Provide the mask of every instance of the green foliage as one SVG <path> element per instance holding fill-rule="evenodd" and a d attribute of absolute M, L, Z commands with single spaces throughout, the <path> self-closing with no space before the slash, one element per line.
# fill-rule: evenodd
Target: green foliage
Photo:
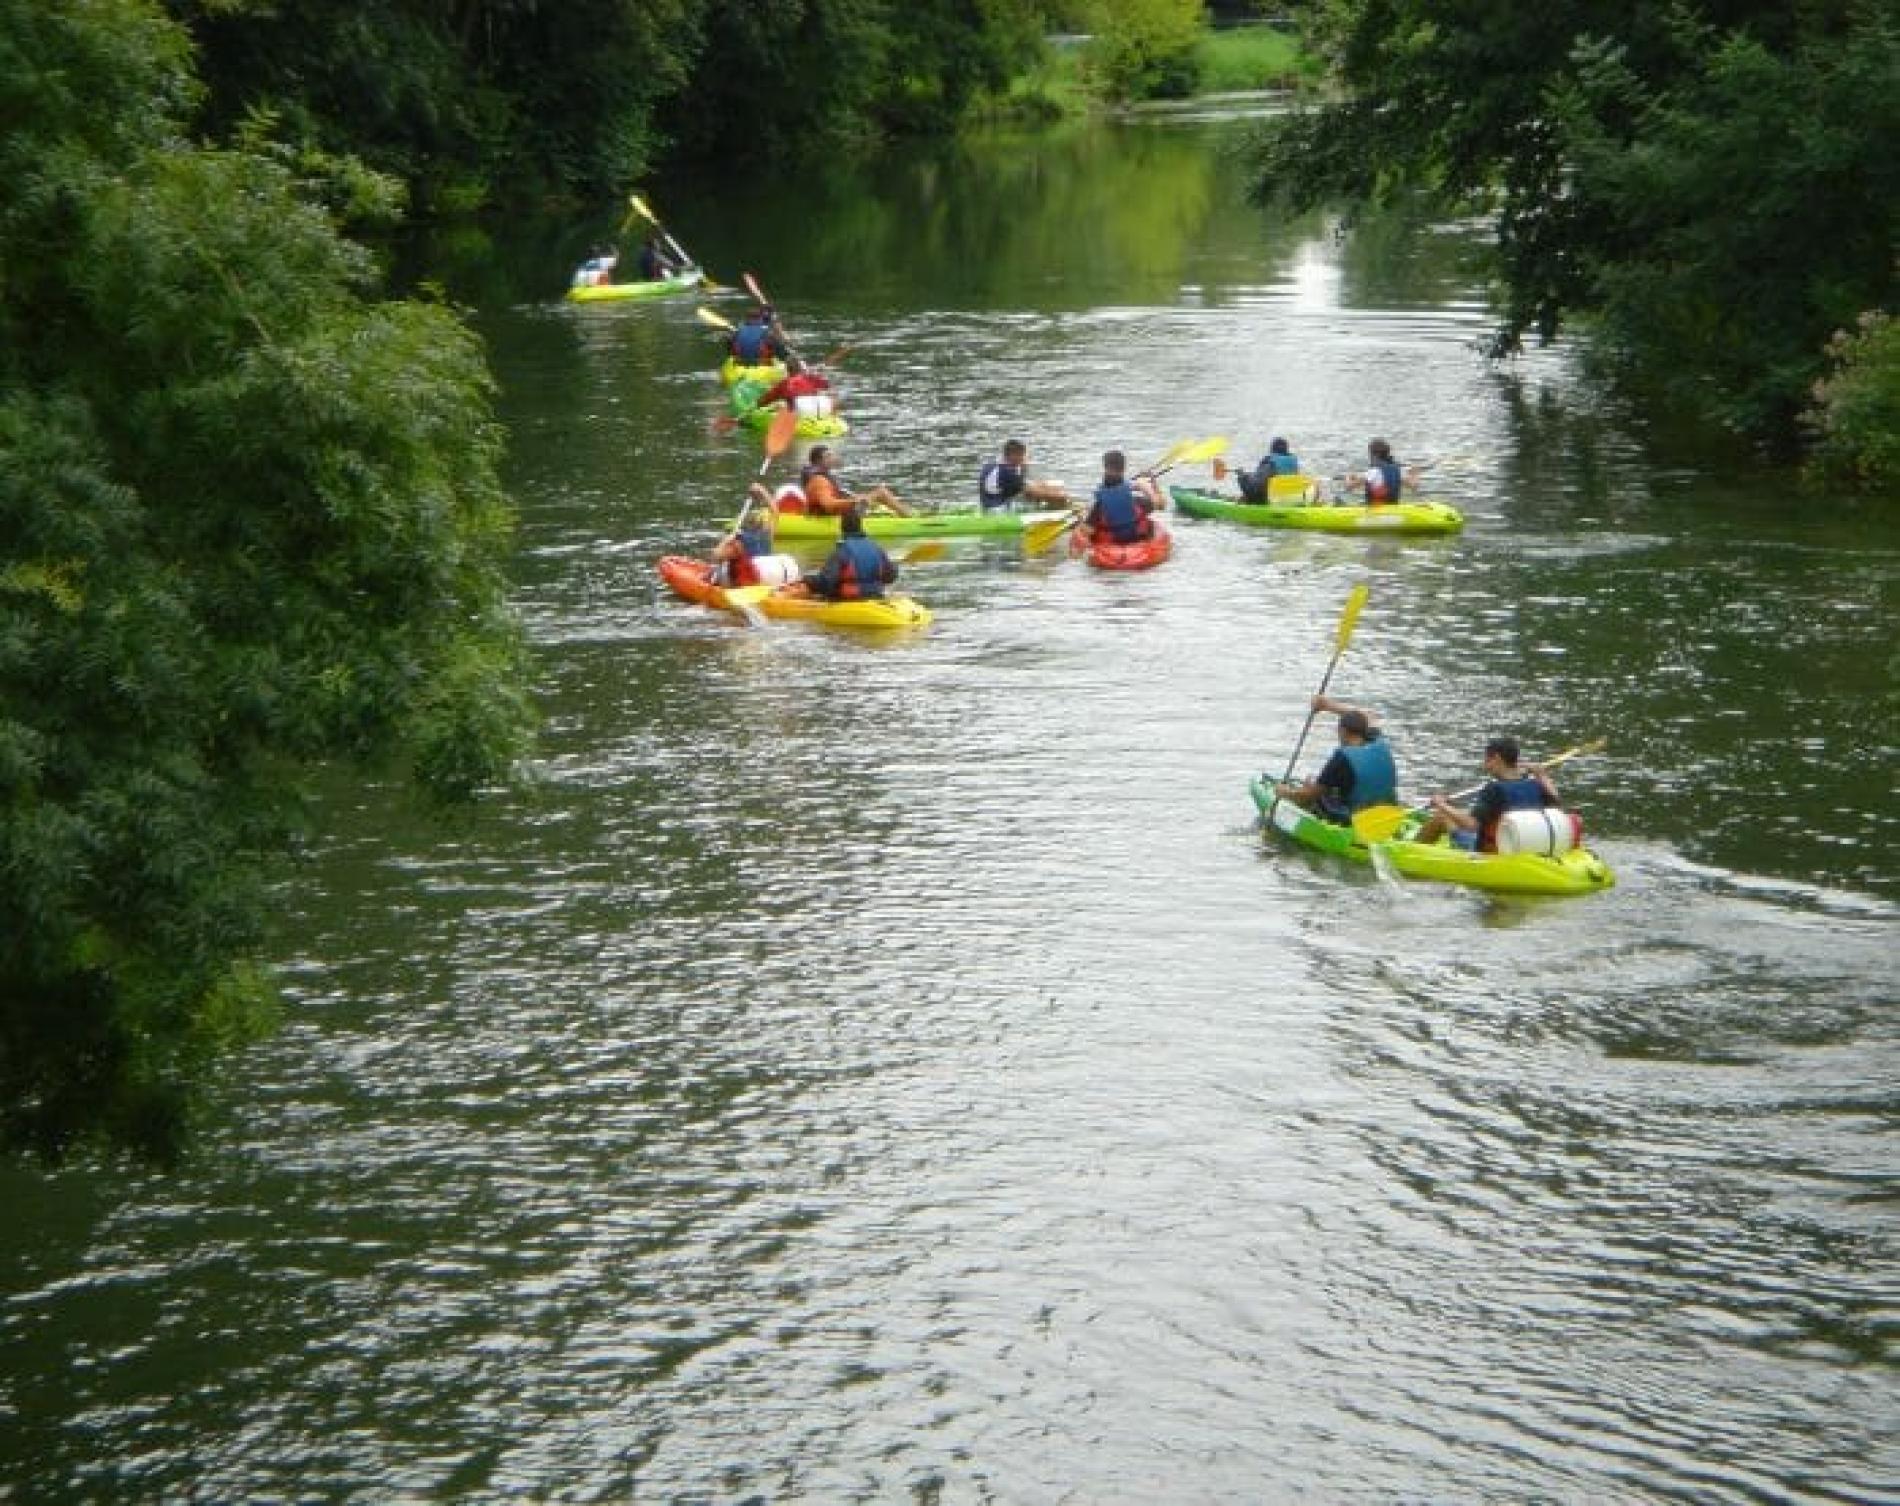
<path fill-rule="evenodd" d="M 253 961 L 272 863 L 303 820 L 299 774 L 341 756 L 374 768 L 401 758 L 432 793 L 456 798 L 505 775 L 526 746 L 525 654 L 500 569 L 510 528 L 483 354 L 471 333 L 444 308 L 367 301 L 371 260 L 337 233 L 319 199 L 352 176 L 272 153 L 191 149 L 178 125 L 194 94 L 183 36 L 142 0 L 100 0 L 85 8 L 0 0 L 0 97 L 15 128 L 0 143 L 0 469 L 0 1138 L 51 1154 L 97 1139 L 164 1156 L 178 1148 L 205 1063 L 268 1020 L 269 988 Z"/>
<path fill-rule="evenodd" d="M 1831 334 L 1892 289 L 1896 199 L 1900 199 L 1900 106 L 1891 83 L 1900 73 L 1900 33 L 1870 26 L 1775 53 L 1745 34 L 1684 31 L 1697 60 L 1670 89 L 1650 94 L 1609 49 L 1600 49 L 1562 96 L 1560 143 L 1575 176 L 1575 204 L 1595 222 L 1575 242 L 1584 300 L 1597 316 L 1598 348 L 1647 389 L 1786 450 L 1800 437 L 1799 419 Z M 1634 131 L 1606 126 L 1634 116 Z"/>
<path fill-rule="evenodd" d="M 1789 445 L 1829 334 L 1862 309 L 1892 305 L 1897 181 L 1892 142 L 1900 132 L 1892 80 L 1900 70 L 1890 11 L 1853 0 L 1787 6 L 1767 0 L 1711 0 L 1699 10 L 1612 0 L 1551 0 L 1535 6 L 1441 5 L 1428 0 L 1341 1 L 1318 12 L 1314 34 L 1347 94 L 1269 126 L 1258 143 L 1259 191 L 1307 208 L 1335 196 L 1384 202 L 1421 191 L 1447 207 L 1493 211 L 1503 320 L 1494 348 L 1508 354 L 1531 332 L 1549 340 L 1570 315 L 1593 315 L 1603 355 L 1650 390 L 1775 446 Z"/>
<path fill-rule="evenodd" d="M 1885 313 L 1867 313 L 1851 331 L 1839 331 L 1828 347 L 1828 371 L 1814 387 L 1813 404 L 1804 417 L 1815 438 L 1807 477 L 1816 484 L 1892 494 L 1900 489 L 1900 321 Z"/>
<path fill-rule="evenodd" d="M 1312 79 L 1318 72 L 1318 62 L 1303 52 L 1294 35 L 1271 27 L 1255 26 L 1205 31 L 1198 42 L 1195 53 L 1199 92 L 1228 92 L 1287 86 Z"/>
<path fill-rule="evenodd" d="M 1202 32 L 1202 0 L 1102 0 L 1092 15 L 1093 39 L 1088 48 L 1088 64 L 1097 89 L 1107 99 L 1118 102 L 1160 98 L 1181 98 L 1192 94 L 1198 82 L 1196 48 Z"/>

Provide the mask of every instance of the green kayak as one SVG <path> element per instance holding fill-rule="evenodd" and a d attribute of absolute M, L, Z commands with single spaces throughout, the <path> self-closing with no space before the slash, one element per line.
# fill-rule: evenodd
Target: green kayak
<path fill-rule="evenodd" d="M 873 513 L 864 517 L 865 532 L 872 537 L 915 538 L 1020 535 L 1029 524 L 1066 519 L 1069 515 L 1066 510 L 1019 513 L 1000 509 L 983 512 L 974 509 L 907 516 Z M 835 540 L 840 532 L 838 518 L 785 511 L 777 517 L 776 536 L 779 541 Z"/>
<path fill-rule="evenodd" d="M 1249 503 L 1178 485 L 1169 489 L 1177 509 L 1188 517 L 1236 521 L 1247 525 L 1336 532 L 1402 534 L 1447 534 L 1463 528 L 1463 514 L 1447 504 L 1429 500 L 1378 505 L 1307 503 Z"/>
<path fill-rule="evenodd" d="M 700 285 L 703 274 L 696 267 L 675 275 L 655 280 L 612 283 L 570 287 L 564 295 L 571 302 L 599 302 L 654 299 L 688 293 Z"/>
<path fill-rule="evenodd" d="M 1266 825 L 1302 846 L 1362 863 L 1378 861 L 1406 878 L 1466 885 L 1495 892 L 1549 895 L 1580 895 L 1607 889 L 1615 883 L 1611 869 L 1588 848 L 1578 847 L 1558 853 L 1481 853 L 1460 848 L 1445 840 L 1427 845 L 1405 839 L 1421 822 L 1416 812 L 1393 839 L 1365 844 L 1351 828 L 1325 821 L 1289 801 L 1275 797 L 1273 782 L 1263 775 L 1250 784 L 1250 794 Z"/>

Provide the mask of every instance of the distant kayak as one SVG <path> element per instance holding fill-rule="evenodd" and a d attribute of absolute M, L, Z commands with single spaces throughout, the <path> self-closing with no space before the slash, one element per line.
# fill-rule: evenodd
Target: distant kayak
<path fill-rule="evenodd" d="M 926 627 L 933 616 L 922 604 L 907 596 L 891 595 L 880 598 L 837 601 L 805 596 L 788 596 L 749 587 L 740 598 L 768 618 L 811 621 L 834 626 L 881 629 L 909 629 Z M 670 589 L 688 601 L 736 612 L 743 610 L 728 590 L 710 582 L 711 567 L 705 560 L 683 556 L 666 556 L 657 563 L 660 576 Z"/>
<path fill-rule="evenodd" d="M 1178 485 L 1169 491 L 1178 510 L 1188 517 L 1219 519 L 1257 526 L 1336 532 L 1407 534 L 1444 534 L 1460 530 L 1465 522 L 1461 513 L 1446 503 L 1428 500 L 1371 505 L 1355 502 L 1336 504 L 1306 502 L 1284 503 L 1249 503 Z"/>
<path fill-rule="evenodd" d="M 1366 844 L 1351 827 L 1325 821 L 1291 801 L 1276 798 L 1272 781 L 1263 776 L 1250 783 L 1250 795 L 1268 826 L 1302 846 L 1362 863 L 1372 863 L 1376 855 L 1397 873 L 1409 879 L 1460 884 L 1495 892 L 1550 895 L 1579 895 L 1607 889 L 1615 883 L 1612 871 L 1596 854 L 1581 846 L 1552 854 L 1536 852 L 1482 853 L 1460 848 L 1444 839 L 1429 845 L 1403 839 L 1420 824 L 1417 814 L 1400 829 L 1400 837 Z"/>
<path fill-rule="evenodd" d="M 786 376 L 786 368 L 782 362 L 776 361 L 758 364 L 743 364 L 729 354 L 721 364 L 719 374 L 721 382 L 728 387 L 742 381 L 756 383 L 763 389 L 775 384 Z"/>
<path fill-rule="evenodd" d="M 1001 510 L 981 511 L 973 509 L 907 516 L 878 513 L 864 515 L 865 532 L 872 537 L 905 538 L 1019 535 L 1030 524 L 1057 521 L 1069 515 L 1063 510 L 1023 513 Z M 835 540 L 840 532 L 837 517 L 787 512 L 778 515 L 775 535 L 784 542 Z"/>
<path fill-rule="evenodd" d="M 699 285 L 703 276 L 699 269 L 691 268 L 674 276 L 650 281 L 637 281 L 570 287 L 565 296 L 568 301 L 580 303 L 661 298 L 689 292 Z"/>
<path fill-rule="evenodd" d="M 1127 545 L 1108 541 L 1086 542 L 1079 530 L 1071 535 L 1070 546 L 1071 552 L 1085 555 L 1090 565 L 1103 570 L 1134 571 L 1151 568 L 1165 561 L 1172 552 L 1172 534 L 1166 522 L 1161 517 L 1153 517 L 1153 533 L 1147 538 Z"/>

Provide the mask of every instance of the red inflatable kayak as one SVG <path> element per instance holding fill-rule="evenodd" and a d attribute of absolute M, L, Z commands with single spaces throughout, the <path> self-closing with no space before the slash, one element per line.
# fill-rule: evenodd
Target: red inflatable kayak
<path fill-rule="evenodd" d="M 1092 543 L 1084 541 L 1079 530 L 1071 536 L 1071 553 L 1086 553 L 1089 564 L 1098 568 L 1110 570 L 1142 570 L 1158 565 L 1169 557 L 1172 549 L 1171 533 L 1165 521 L 1158 516 L 1152 518 L 1153 532 L 1149 538 L 1130 544 L 1120 544 L 1104 540 Z"/>

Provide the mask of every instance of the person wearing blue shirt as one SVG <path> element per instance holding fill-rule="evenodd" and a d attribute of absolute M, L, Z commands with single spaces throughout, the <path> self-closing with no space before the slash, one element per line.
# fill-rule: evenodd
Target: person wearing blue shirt
<path fill-rule="evenodd" d="M 1337 714 L 1338 746 L 1312 780 L 1281 782 L 1276 794 L 1336 824 L 1348 825 L 1354 813 L 1372 806 L 1398 804 L 1396 764 L 1389 745 L 1368 711 L 1325 695 L 1314 696 L 1312 709 Z"/>
<path fill-rule="evenodd" d="M 1028 453 L 1024 441 L 1013 439 L 1004 444 L 1000 458 L 984 465 L 979 476 L 979 506 L 984 511 L 1020 509 L 1022 499 L 1054 506 L 1068 506 L 1069 496 L 1059 484 L 1035 481 L 1028 478 Z"/>
<path fill-rule="evenodd" d="M 1484 746 L 1483 767 L 1489 779 L 1466 810 L 1460 810 L 1442 795 L 1434 795 L 1430 803 L 1433 813 L 1419 829 L 1413 840 L 1432 843 L 1449 831 L 1454 844 L 1481 852 L 1495 852 L 1498 823 L 1509 811 L 1546 809 L 1560 805 L 1559 796 L 1547 773 L 1538 765 L 1519 766 L 1520 748 L 1516 740 L 1506 735 L 1490 739 Z"/>

